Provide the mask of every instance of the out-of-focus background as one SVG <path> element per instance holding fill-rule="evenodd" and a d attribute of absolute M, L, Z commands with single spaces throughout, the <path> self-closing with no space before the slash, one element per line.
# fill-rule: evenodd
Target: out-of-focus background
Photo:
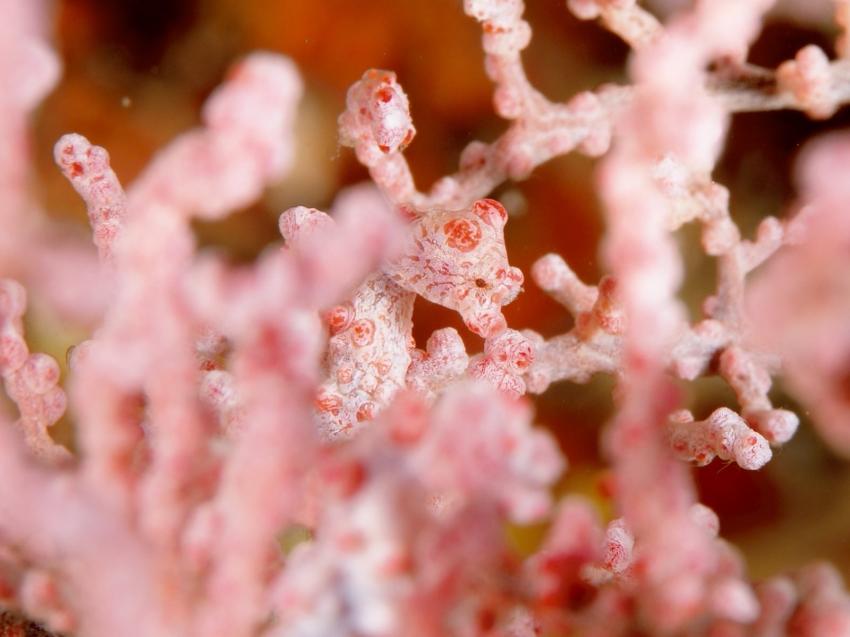
<path fill-rule="evenodd" d="M 234 60 L 250 50 L 265 49 L 286 53 L 297 61 L 307 85 L 298 125 L 298 159 L 294 172 L 255 205 L 220 222 L 196 225 L 200 245 L 225 252 L 235 260 L 249 260 L 278 239 L 277 215 L 295 203 L 327 209 L 339 188 L 368 178 L 351 153 L 336 144 L 336 118 L 343 109 L 346 88 L 370 67 L 393 69 L 409 95 L 418 135 L 406 153 L 421 189 L 456 168 L 459 151 L 472 139 L 492 140 L 505 126 L 492 112 L 477 23 L 463 14 L 460 0 L 58 0 L 55 6 L 55 41 L 65 63 L 64 78 L 36 115 L 34 143 L 38 195 L 49 214 L 85 226 L 85 207 L 52 164 L 52 145 L 61 134 L 75 130 L 108 149 L 118 176 L 128 185 L 161 146 L 197 122 L 200 105 Z M 757 578 L 816 559 L 831 559 L 850 577 L 850 464 L 833 455 L 814 435 L 805 419 L 797 437 L 761 472 L 747 472 L 720 462 L 693 471 L 704 501 L 720 514 L 724 535 L 747 553 L 752 574 Z M 572 154 L 542 166 L 525 182 L 506 184 L 493 194 L 507 205 L 512 217 L 506 232 L 510 260 L 527 274 L 534 260 L 549 251 L 559 252 L 587 282 L 595 282 L 603 270 L 597 256 L 603 227 L 594 188 L 594 161 Z M 825 124 L 812 122 L 799 113 L 740 115 L 733 119 L 729 143 L 715 176 L 732 190 L 732 212 L 746 234 L 765 214 L 786 214 L 794 195 L 792 165 L 802 143 L 822 131 L 850 126 L 847 109 Z M 624 81 L 628 50 L 621 42 L 592 23 L 582 23 L 570 15 L 563 0 L 525 0 L 535 38 L 523 57 L 532 82 L 553 100 L 607 82 Z M 599 434 L 612 411 L 610 379 L 598 378 L 587 385 L 560 384 L 536 400 L 538 419 L 557 435 L 572 466 L 561 488 L 595 496 L 606 475 Z M 773 18 L 753 49 L 750 61 L 771 67 L 792 56 L 803 44 L 816 43 L 831 52 L 835 28 L 828 22 L 828 1 L 806 1 Z M 528 282 L 524 294 L 505 311 L 513 328 L 534 328 L 549 337 L 569 329 L 569 315 Z M 713 263 L 699 250 L 698 233 L 693 227 L 680 233 L 689 276 L 683 295 L 696 317 L 700 301 L 713 284 Z M 421 344 L 435 328 L 457 326 L 473 352 L 482 346 L 453 313 L 423 302 L 416 305 L 415 336 Z M 682 388 L 690 407 L 702 418 L 719 405 L 735 406 L 734 396 L 719 380 L 706 379 Z M 63 359 L 65 346 L 85 332 L 58 333 L 48 317 L 29 317 L 34 344 Z M 519 548 L 527 551 L 539 529 L 514 531 Z M 798 408 L 778 387 L 776 397 L 779 406 Z M 687 3 L 668 0 L 657 4 L 668 9 Z"/>

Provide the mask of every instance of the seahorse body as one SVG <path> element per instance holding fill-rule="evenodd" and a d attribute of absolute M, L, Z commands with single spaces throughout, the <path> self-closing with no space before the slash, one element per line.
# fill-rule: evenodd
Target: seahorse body
<path fill-rule="evenodd" d="M 416 294 L 459 312 L 470 330 L 486 338 L 496 336 L 507 328 L 500 308 L 514 299 L 520 290 L 523 279 L 521 271 L 508 265 L 503 232 L 507 216 L 503 207 L 495 200 L 483 199 L 459 211 L 431 211 L 413 216 L 402 253 L 362 283 L 348 301 L 327 311 L 324 316 L 330 335 L 325 364 L 325 379 L 317 395 L 316 408 L 323 435 L 329 438 L 346 436 L 385 407 L 399 390 L 406 386 L 405 379 L 415 345 L 412 335 L 412 310 Z M 296 240 L 300 229 L 316 228 L 331 222 L 330 217 L 317 210 L 300 207 L 288 210 L 281 216 L 281 226 L 288 241 Z"/>

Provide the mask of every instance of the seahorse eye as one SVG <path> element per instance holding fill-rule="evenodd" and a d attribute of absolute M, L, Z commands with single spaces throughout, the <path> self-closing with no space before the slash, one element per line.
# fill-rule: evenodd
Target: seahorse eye
<path fill-rule="evenodd" d="M 477 287 L 479 288 L 483 288 L 487 287 L 487 284 L 485 280 L 481 278 L 477 278 L 474 282 Z"/>

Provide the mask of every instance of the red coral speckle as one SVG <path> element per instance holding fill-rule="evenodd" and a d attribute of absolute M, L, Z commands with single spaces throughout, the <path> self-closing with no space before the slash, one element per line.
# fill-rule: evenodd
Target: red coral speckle
<path fill-rule="evenodd" d="M 459 218 L 447 222 L 443 227 L 443 231 L 446 236 L 448 246 L 462 252 L 469 252 L 476 248 L 481 240 L 482 234 L 479 224 L 473 220 Z"/>
<path fill-rule="evenodd" d="M 342 400 L 341 397 L 335 394 L 324 393 L 320 393 L 316 398 L 314 402 L 316 409 L 321 412 L 337 414 L 341 408 L 342 404 Z"/>
<path fill-rule="evenodd" d="M 324 318 L 330 332 L 333 335 L 340 333 L 349 327 L 354 319 L 355 311 L 351 303 L 345 303 L 334 307 L 327 311 Z"/>
<path fill-rule="evenodd" d="M 505 208 L 501 203 L 493 199 L 480 199 L 475 202 L 472 209 L 473 213 L 491 225 L 504 225 L 507 221 L 508 216 Z"/>
<path fill-rule="evenodd" d="M 357 347 L 364 347 L 370 345 L 372 342 L 374 337 L 375 327 L 373 321 L 369 319 L 359 319 L 352 324 L 351 329 L 351 339 L 353 344 Z"/>
<path fill-rule="evenodd" d="M 375 403 L 368 401 L 360 405 L 356 413 L 356 417 L 359 422 L 370 420 L 374 417 L 376 409 Z"/>

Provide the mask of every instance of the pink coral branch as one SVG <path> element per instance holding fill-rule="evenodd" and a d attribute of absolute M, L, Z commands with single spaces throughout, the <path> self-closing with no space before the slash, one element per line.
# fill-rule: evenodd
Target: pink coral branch
<path fill-rule="evenodd" d="M 20 281 L 34 297 L 45 301 L 62 316 L 90 324 L 102 309 L 103 297 L 95 293 L 100 283 L 96 274 L 96 262 L 68 228 L 57 228 L 48 223 L 45 215 L 31 196 L 30 169 L 31 151 L 28 136 L 28 121 L 33 111 L 58 80 L 61 65 L 46 36 L 47 3 L 37 0 L 22 3 L 15 0 L 3 0 L 0 4 L 0 15 L 4 16 L 0 27 L 0 82 L 5 87 L 0 100 L 0 137 L 3 141 L 0 157 L 0 241 L 0 275 Z"/>
<path fill-rule="evenodd" d="M 233 67 L 227 82 L 210 96 L 203 109 L 204 128 L 183 135 L 162 152 L 128 192 L 130 212 L 157 204 L 170 206 L 181 212 L 206 218 L 214 218 L 253 201 L 267 184 L 281 177 L 292 164 L 292 131 L 297 104 L 302 90 L 301 81 L 292 63 L 286 59 L 270 53 L 254 53 Z"/>
<path fill-rule="evenodd" d="M 469 366 L 469 357 L 461 337 L 454 328 L 444 328 L 434 332 L 427 341 L 425 350 L 418 349 L 411 352 L 411 363 L 407 370 L 406 381 L 407 386 L 431 402 L 442 391 L 463 376 Z"/>
<path fill-rule="evenodd" d="M 56 163 L 86 203 L 94 238 L 101 260 L 110 262 L 113 258 L 114 250 L 113 244 L 125 222 L 126 210 L 126 195 L 116 175 L 110 166 L 108 153 L 105 149 L 93 145 L 81 135 L 71 134 L 61 137 L 54 148 L 54 155 Z"/>
<path fill-rule="evenodd" d="M 283 635 L 293 631 L 303 635 L 352 634 L 404 634 L 416 637 L 443 634 L 447 620 L 469 634 L 480 634 L 479 617 L 492 614 L 494 623 L 508 622 L 503 601 L 516 596 L 497 576 L 505 549 L 496 520 L 529 521 L 545 514 L 550 503 L 546 489 L 563 467 L 550 436 L 529 426 L 529 410 L 480 384 L 454 387 L 441 396 L 430 414 L 415 397 L 396 403 L 347 448 L 336 459 L 350 468 L 344 488 L 327 497 L 335 502 L 324 511 L 315 539 L 296 548 L 274 589 L 274 603 L 281 623 L 268 631 L 268 635 Z"/>
<path fill-rule="evenodd" d="M 64 606 L 72 611 L 72 617 L 62 617 L 57 629 L 65 630 L 71 627 L 82 634 L 106 636 L 118 632 L 139 637 L 162 633 L 166 628 L 163 614 L 171 603 L 162 604 L 164 591 L 156 588 L 167 585 L 167 577 L 160 578 L 150 554 L 134 537 L 126 524 L 106 509 L 69 474 L 50 472 L 29 462 L 9 428 L 3 425 L 0 429 L 0 458 L 6 479 L 0 482 L 0 501 L 6 511 L 14 511 L 15 515 L 5 515 L 0 522 L 0 539 L 5 547 L 13 547 L 26 561 L 47 568 L 61 576 L 60 594 Z M 113 605 L 106 606 L 96 601 L 114 596 Z M 66 522 L 62 525 L 53 523 L 58 514 Z"/>
<path fill-rule="evenodd" d="M 317 453 L 318 436 L 310 412 L 323 339 L 316 304 L 338 301 L 356 278 L 364 278 L 390 251 L 397 230 L 383 205 L 377 205 L 373 192 L 361 191 L 342 198 L 340 229 L 316 211 L 296 209 L 283 216 L 281 224 L 292 245 L 291 250 L 267 256 L 253 272 L 240 275 L 215 264 L 198 273 L 199 307 L 203 312 L 230 306 L 228 313 L 207 316 L 233 344 L 233 387 L 238 396 L 242 429 L 234 436 L 215 496 L 197 511 L 189 529 L 187 550 L 194 564 L 209 575 L 205 603 L 200 607 L 196 621 L 203 634 L 248 634 L 263 608 L 269 561 L 275 555 L 275 533 L 296 518 L 303 499 L 300 492 Z M 351 210 L 343 209 L 353 203 L 358 214 L 356 225 L 365 241 L 348 241 Z M 312 249 L 311 240 L 339 247 L 323 258 Z M 311 218 L 324 221 L 308 231 Z M 324 290 L 303 290 L 306 285 L 322 286 Z"/>
<path fill-rule="evenodd" d="M 41 2 L 20 3 L 13 0 L 3 0 L 0 11 L 4 17 L 0 30 L 0 74 L 6 87 L 0 100 L 0 135 L 4 141 L 4 149 L 0 159 L 0 195 L 5 202 L 0 213 L 0 226 L 5 228 L 20 227 L 21 234 L 13 237 L 11 233 L 0 234 L 0 255 L 3 259 L 3 270 L 7 270 L 6 261 L 13 262 L 17 251 L 15 244 L 33 232 L 33 225 L 25 213 L 31 208 L 26 187 L 29 152 L 27 137 L 27 119 L 30 113 L 50 90 L 58 79 L 60 67 L 59 61 L 44 37 L 42 22 L 45 9 Z"/>
<path fill-rule="evenodd" d="M 640 89 L 639 96 L 619 121 L 621 129 L 632 133 L 604 159 L 601 182 L 609 229 L 605 247 L 628 318 L 623 365 L 624 379 L 618 395 L 619 410 L 609 433 L 608 445 L 617 475 L 617 500 L 626 521 L 642 544 L 643 562 L 641 602 L 648 619 L 661 630 L 673 629 L 689 622 L 704 609 L 707 585 L 717 572 L 719 555 L 687 516 L 694 499 L 693 487 L 685 473 L 672 457 L 659 425 L 676 400 L 662 372 L 683 312 L 673 296 L 681 275 L 681 264 L 666 227 L 664 196 L 646 170 L 646 159 L 672 153 L 693 170 L 707 169 L 716 157 L 725 114 L 700 90 L 700 67 L 719 54 L 741 50 L 755 34 L 763 8 L 748 2 L 734 8 L 728 3 L 699 3 L 691 13 L 679 17 L 654 44 L 638 52 L 632 71 Z M 670 131 L 660 123 L 685 111 L 699 114 L 700 126 L 682 126 Z M 727 25 L 724 29 L 711 29 L 720 19 Z M 664 527 L 657 526 L 657 519 L 665 519 Z"/>
<path fill-rule="evenodd" d="M 773 408 L 769 399 L 770 373 L 776 367 L 771 360 L 745 351 L 736 345 L 734 335 L 739 332 L 742 324 L 744 276 L 779 246 L 775 222 L 769 219 L 762 224 L 772 231 L 759 233 L 768 238 L 755 244 L 744 242 L 734 245 L 728 256 L 721 257 L 719 287 L 724 291 L 711 299 L 714 317 L 682 329 L 674 341 L 665 365 L 678 377 L 691 380 L 700 375 L 718 371 L 736 392 L 743 414 L 749 425 L 775 445 L 784 444 L 793 436 L 799 421 L 790 411 Z M 554 381 L 565 380 L 584 383 L 595 373 L 618 373 L 625 348 L 621 333 L 624 326 L 622 307 L 610 290 L 604 294 L 580 282 L 559 256 L 547 255 L 535 264 L 533 275 L 540 286 L 564 304 L 576 316 L 576 327 L 568 333 L 546 340 L 531 331 L 526 332 L 535 344 L 535 362 L 526 375 L 531 391 L 541 393 Z M 716 371 L 712 366 L 715 359 L 720 362 Z"/>
<path fill-rule="evenodd" d="M 52 462 L 68 459 L 69 455 L 65 448 L 53 442 L 47 429 L 63 415 L 66 405 L 65 393 L 58 384 L 60 371 L 57 362 L 46 354 L 30 353 L 23 336 L 22 317 L 26 308 L 26 291 L 17 282 L 7 279 L 0 279 L 0 372 L 7 394 L 18 405 L 19 415 L 17 424 L 32 452 L 43 459 Z"/>
<path fill-rule="evenodd" d="M 676 412 L 669 417 L 669 428 L 672 449 L 683 459 L 696 462 L 699 466 L 707 464 L 716 456 L 724 460 L 733 460 L 744 469 L 759 469 L 769 461 L 772 454 L 767 440 L 758 433 L 752 430 L 742 418 L 727 408 L 716 409 L 705 421 L 695 421 L 692 414 L 686 410 Z"/>
<path fill-rule="evenodd" d="M 846 389 L 848 373 L 847 356 L 850 346 L 846 317 L 850 314 L 848 306 L 847 275 L 848 262 L 846 252 L 850 230 L 845 211 L 850 194 L 843 180 L 833 180 L 835 167 L 844 164 L 850 148 L 846 136 L 835 136 L 814 142 L 800 165 L 799 177 L 802 185 L 802 209 L 791 223 L 796 244 L 769 264 L 759 273 L 747 294 L 748 315 L 751 321 L 748 331 L 749 341 L 760 347 L 781 353 L 790 388 L 812 413 L 823 436 L 842 454 L 850 454 L 850 437 L 847 426 L 850 409 Z M 743 380 L 751 380 L 740 389 L 757 394 L 770 380 L 752 372 L 752 363 L 744 360 L 739 366 Z"/>
<path fill-rule="evenodd" d="M 567 5 L 572 12 L 579 18 L 584 20 L 599 19 L 606 28 L 621 37 L 631 48 L 638 50 L 650 44 L 662 34 L 662 27 L 658 20 L 649 12 L 639 6 L 636 0 L 568 0 Z"/>
<path fill-rule="evenodd" d="M 192 502 L 203 495 L 195 484 L 204 477 L 204 440 L 209 424 L 197 398 L 198 368 L 194 353 L 193 314 L 186 305 L 183 276 L 193 256 L 194 247 L 188 223 L 192 214 L 214 215 L 257 196 L 266 181 L 279 175 L 291 153 L 288 132 L 301 85 L 288 61 L 259 53 L 236 66 L 230 81 L 212 96 L 205 107 L 206 128 L 185 135 L 162 153 L 129 192 L 127 224 L 115 258 L 120 292 L 101 329 L 78 364 L 74 397 L 85 423 L 82 440 L 89 462 L 85 465 L 95 483 L 132 486 L 136 481 L 124 460 L 135 453 L 143 424 L 150 430 L 151 467 L 144 479 L 142 507 L 148 512 L 143 518 L 151 535 L 173 546 Z M 145 413 L 115 418 L 142 395 L 147 403 Z M 121 359 L 108 356 L 116 347 L 125 349 Z M 96 393 L 101 396 L 98 408 L 88 398 Z M 137 359 L 128 365 L 126 357 L 133 352 Z M 119 431 L 114 431 L 114 422 L 124 422 Z M 259 119 L 250 116 L 256 109 Z"/>
<path fill-rule="evenodd" d="M 407 98 L 392 71 L 370 70 L 349 90 L 346 112 L 339 118 L 341 142 L 354 148 L 374 179 L 392 201 L 425 210 L 437 207 L 461 207 L 488 194 L 506 179 L 525 179 L 535 167 L 557 156 L 577 150 L 591 156 L 603 155 L 609 147 L 613 123 L 634 99 L 634 87 L 607 85 L 597 90 L 582 92 L 565 103 L 551 103 L 528 82 L 519 55 L 528 44 L 531 30 L 522 18 L 522 0 L 467 0 L 464 10 L 482 24 L 486 71 L 495 84 L 494 105 L 496 112 L 513 123 L 498 139 L 490 143 L 475 140 L 462 151 L 458 172 L 438 180 L 428 194 L 418 191 L 402 152 L 415 136 Z M 813 107 L 809 95 L 815 88 L 794 91 L 784 78 L 789 75 L 746 64 L 740 58 L 740 45 L 715 50 L 708 62 L 718 62 L 718 70 L 697 72 L 701 87 L 729 112 L 798 109 L 817 116 L 822 111 L 850 101 L 850 67 L 843 59 L 819 66 L 818 100 L 828 107 Z M 603 24 L 640 50 L 660 38 L 661 28 L 657 20 L 633 0 L 614 1 L 582 0 L 569 5 L 583 19 L 600 17 Z"/>

